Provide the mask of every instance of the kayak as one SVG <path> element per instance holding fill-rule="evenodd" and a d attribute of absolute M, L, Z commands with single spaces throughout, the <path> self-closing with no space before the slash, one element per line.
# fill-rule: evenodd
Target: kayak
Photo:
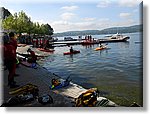
<path fill-rule="evenodd" d="M 54 52 L 56 50 L 52 49 L 48 49 L 38 48 L 39 51 L 48 52 Z"/>
<path fill-rule="evenodd" d="M 101 47 L 98 47 L 94 49 L 95 51 L 102 50 L 108 48 L 105 46 Z"/>
<path fill-rule="evenodd" d="M 80 53 L 80 51 L 76 50 L 72 51 L 74 52 L 65 52 L 62 54 L 67 55 Z"/>

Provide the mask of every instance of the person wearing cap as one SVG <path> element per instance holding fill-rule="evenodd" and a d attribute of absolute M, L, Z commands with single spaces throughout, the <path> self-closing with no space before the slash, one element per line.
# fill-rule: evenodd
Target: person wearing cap
<path fill-rule="evenodd" d="M 15 47 L 11 44 L 10 43 L 10 39 L 8 35 L 6 34 L 4 34 L 2 38 L 3 38 L 3 44 L 4 42 L 3 48 L 4 62 L 4 64 L 8 70 L 9 71 L 8 76 L 8 86 L 10 86 L 10 88 L 14 88 L 20 86 L 15 84 L 17 83 L 14 81 L 15 70 L 16 62 L 16 51 Z"/>

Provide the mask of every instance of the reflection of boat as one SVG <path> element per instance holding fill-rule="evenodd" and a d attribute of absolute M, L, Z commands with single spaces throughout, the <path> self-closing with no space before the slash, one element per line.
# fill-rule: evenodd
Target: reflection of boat
<path fill-rule="evenodd" d="M 85 40 L 87 41 L 82 41 L 81 44 L 83 45 L 87 45 L 98 44 L 100 42 L 98 41 L 89 41 Z"/>
<path fill-rule="evenodd" d="M 119 34 L 118 33 L 110 36 L 106 36 L 108 37 L 104 39 L 99 39 L 99 42 L 123 42 L 127 41 L 130 37 L 125 35 Z"/>
<path fill-rule="evenodd" d="M 74 52 L 65 52 L 62 54 L 67 55 L 68 55 L 80 53 L 80 51 L 76 50 L 72 51 Z"/>

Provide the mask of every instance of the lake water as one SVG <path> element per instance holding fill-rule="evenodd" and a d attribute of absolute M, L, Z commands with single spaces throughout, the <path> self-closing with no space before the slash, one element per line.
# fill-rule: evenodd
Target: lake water
<path fill-rule="evenodd" d="M 132 102 L 136 102 L 142 105 L 142 98 L 143 96 L 142 91 L 143 69 L 143 50 L 142 46 L 143 46 L 142 40 L 143 42 L 142 33 L 127 33 L 129 34 L 124 34 L 130 36 L 129 42 L 108 43 L 107 48 L 108 46 L 108 49 L 100 51 L 94 51 L 94 49 L 99 46 L 97 44 L 89 46 L 76 45 L 72 45 L 75 50 L 80 50 L 80 54 L 68 55 L 63 56 L 63 52 L 69 51 L 70 47 L 64 46 L 66 47 L 55 47 L 55 52 L 48 57 L 44 65 L 49 71 L 58 75 L 65 79 L 66 77 L 71 76 L 72 81 L 86 88 L 97 87 L 99 90 L 102 96 L 105 96 L 121 105 L 129 106 Z M 100 35 L 96 35 L 92 37 L 98 38 L 102 38 L 104 36 Z"/>

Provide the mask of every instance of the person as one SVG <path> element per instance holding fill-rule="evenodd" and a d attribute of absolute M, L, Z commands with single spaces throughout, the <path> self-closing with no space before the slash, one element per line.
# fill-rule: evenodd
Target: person
<path fill-rule="evenodd" d="M 71 53 L 73 53 L 73 49 L 71 45 L 70 52 Z"/>
<path fill-rule="evenodd" d="M 59 80 L 54 78 L 55 79 L 52 79 L 51 83 L 53 83 L 51 84 L 55 86 L 55 87 L 61 84 Z"/>
<path fill-rule="evenodd" d="M 55 78 L 51 80 L 51 82 L 52 86 L 49 87 L 52 89 L 57 89 L 68 86 L 69 85 L 71 80 L 69 75 L 66 79 L 67 80 L 63 80 L 55 79 Z"/>
<path fill-rule="evenodd" d="M 99 43 L 99 47 L 102 48 L 103 46 L 100 41 Z"/>
<path fill-rule="evenodd" d="M 3 46 L 4 60 L 4 64 L 8 70 L 9 71 L 8 76 L 8 86 L 10 86 L 10 88 L 14 88 L 20 86 L 15 84 L 17 83 L 14 81 L 15 72 L 16 68 L 16 50 L 14 46 L 10 43 L 10 39 L 8 35 L 5 33 L 2 38 L 3 38 L 4 48 Z"/>
<path fill-rule="evenodd" d="M 29 48 L 29 49 L 26 51 L 30 53 L 30 57 L 28 58 L 28 62 L 33 64 L 32 65 L 31 67 L 36 68 L 36 64 L 37 56 L 36 56 L 34 51 Z"/>
<path fill-rule="evenodd" d="M 16 51 L 17 49 L 17 39 L 16 41 L 15 34 L 12 32 L 9 33 L 10 40 L 10 44 L 14 46 L 15 48 Z"/>
<path fill-rule="evenodd" d="M 46 51 L 49 46 L 49 39 L 45 39 L 44 46 L 43 46 Z"/>
<path fill-rule="evenodd" d="M 16 40 L 14 32 L 10 32 L 9 35 L 10 39 L 10 43 L 13 47 L 14 45 L 15 50 L 15 54 L 16 53 L 17 47 L 17 40 Z M 15 76 L 19 76 L 19 74 L 16 74 L 16 66 L 14 66 L 15 72 L 14 76 L 15 74 Z M 17 62 L 17 57 L 16 59 L 16 64 Z"/>

